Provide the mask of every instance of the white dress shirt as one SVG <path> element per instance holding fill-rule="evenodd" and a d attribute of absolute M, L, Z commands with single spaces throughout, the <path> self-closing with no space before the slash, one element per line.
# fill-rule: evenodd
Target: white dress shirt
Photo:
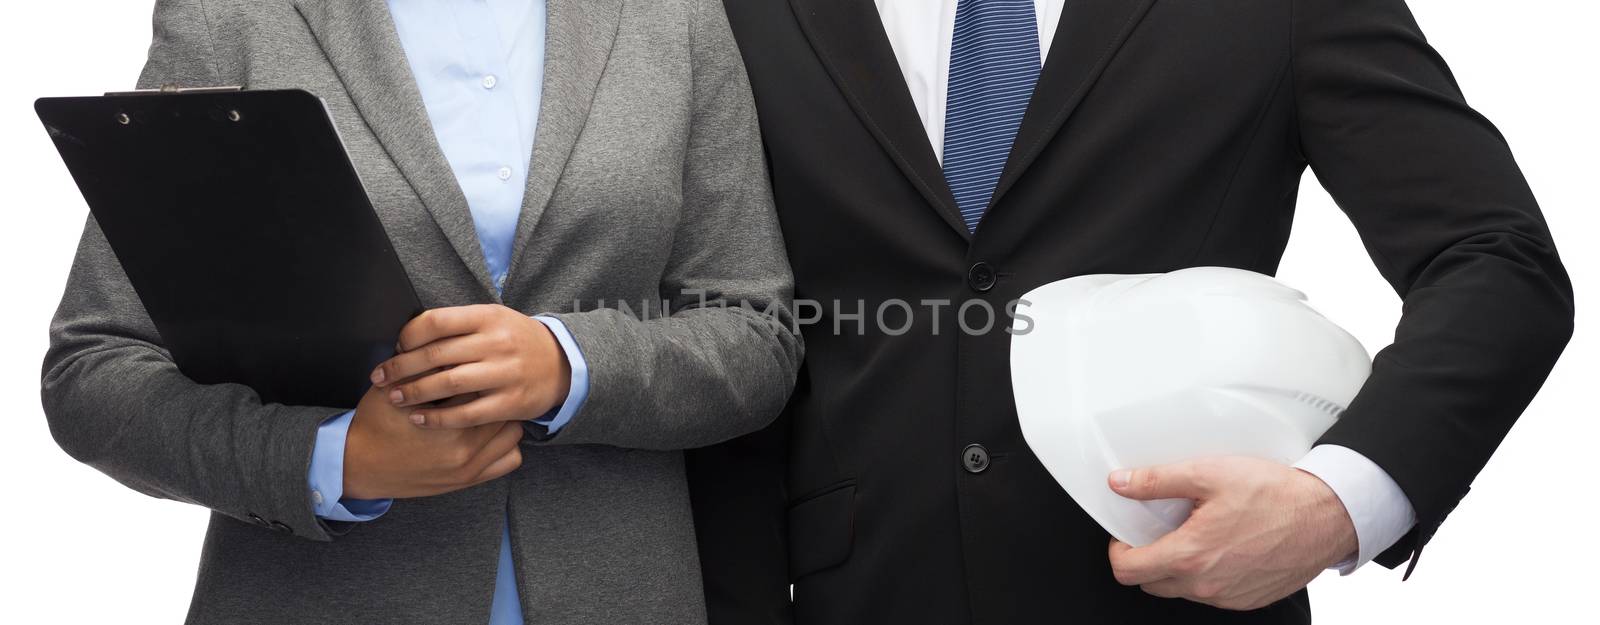
<path fill-rule="evenodd" d="M 936 157 L 942 160 L 950 54 L 958 0 L 875 0 L 878 12 Z M 1398 541 L 1415 523 L 1415 512 L 1408 498 L 1387 473 L 1363 455 L 1342 446 L 1318 445 L 1294 466 L 1320 478 L 1340 499 L 1354 523 L 1360 551 L 1335 567 L 1343 574 L 1349 574 Z M 1034 0 L 1040 47 L 1041 62 L 1045 62 L 1066 0 Z"/>

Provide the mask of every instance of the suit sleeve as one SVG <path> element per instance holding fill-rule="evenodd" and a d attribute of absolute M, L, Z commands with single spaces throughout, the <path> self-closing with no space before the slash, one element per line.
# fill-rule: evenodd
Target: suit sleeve
<path fill-rule="evenodd" d="M 1542 384 L 1571 335 L 1574 315 L 1572 289 L 1543 217 L 1503 137 L 1490 122 L 1467 105 L 1446 64 L 1428 44 L 1403 0 L 1293 0 L 1292 35 L 1294 85 L 1302 153 L 1319 179 L 1356 226 L 1372 259 L 1403 300 L 1403 312 L 1392 345 L 1377 354 L 1370 379 L 1341 419 L 1319 443 L 1346 447 L 1373 461 L 1395 480 L 1416 509 L 1417 525 L 1377 560 L 1390 568 L 1415 558 L 1459 500 Z"/>
<path fill-rule="evenodd" d="M 779 414 L 793 385 L 803 347 L 793 322 L 791 277 L 775 215 L 757 127 L 754 105 L 741 59 L 720 4 L 712 0 L 697 0 L 690 22 L 693 81 L 692 115 L 683 175 L 683 214 L 659 289 L 670 314 L 645 321 L 612 309 L 554 315 L 569 328 L 589 366 L 589 395 L 582 408 L 558 434 L 544 437 L 551 443 L 593 443 L 644 449 L 684 449 L 713 444 L 762 428 Z"/>
<path fill-rule="evenodd" d="M 98 226 L 91 217 L 83 232 L 61 303 L 50 327 L 50 345 L 43 364 L 41 398 L 54 438 L 67 453 L 137 491 L 153 496 L 197 504 L 262 528 L 319 540 L 330 540 L 329 528 L 316 518 L 307 484 L 308 469 L 319 425 L 345 409 L 264 404 L 250 388 L 234 384 L 199 385 L 179 372 Z M 155 5 L 154 38 L 139 86 L 152 87 L 172 82 L 187 87 L 217 83 L 203 9 L 194 0 L 163 0 Z"/>

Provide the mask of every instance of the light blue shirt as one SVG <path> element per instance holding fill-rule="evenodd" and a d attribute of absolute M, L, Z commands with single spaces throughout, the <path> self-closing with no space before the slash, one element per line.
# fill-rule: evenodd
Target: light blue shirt
<path fill-rule="evenodd" d="M 524 194 L 542 96 L 546 10 L 545 0 L 388 0 L 389 9 L 440 146 L 467 200 L 488 269 L 498 289 L 504 285 Z M 353 411 L 328 420 L 319 430 L 308 479 L 317 514 L 325 519 L 350 522 L 370 521 L 386 512 L 392 502 L 342 499 L 343 453 Z M 566 425 L 588 397 L 588 366 L 567 328 L 557 318 L 535 317 L 552 331 L 568 358 L 572 372 L 570 393 L 560 407 L 537 420 L 553 433 Z M 523 624 L 507 528 L 503 532 L 490 625 Z"/>

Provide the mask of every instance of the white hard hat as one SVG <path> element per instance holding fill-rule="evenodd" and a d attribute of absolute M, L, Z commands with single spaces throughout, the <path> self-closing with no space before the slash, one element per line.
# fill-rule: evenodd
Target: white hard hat
<path fill-rule="evenodd" d="M 1166 274 L 1081 276 L 1045 285 L 1024 295 L 1013 324 L 1011 371 L 1019 421 L 1028 445 L 1070 496 L 1116 539 L 1140 547 L 1179 527 L 1192 507 L 1188 500 L 1135 501 L 1115 494 L 1106 483 L 1110 472 L 1216 455 L 1245 455 L 1291 464 L 1304 455 L 1354 397 L 1370 372 L 1370 359 L 1358 341 L 1307 305 L 1303 294 L 1259 273 L 1205 266 Z"/>

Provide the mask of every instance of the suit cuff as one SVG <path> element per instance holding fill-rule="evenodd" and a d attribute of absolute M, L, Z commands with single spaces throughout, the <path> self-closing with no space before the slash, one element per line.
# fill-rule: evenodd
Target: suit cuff
<path fill-rule="evenodd" d="M 384 514 L 390 507 L 392 500 L 364 500 L 343 498 L 343 461 L 348 431 L 353 421 L 354 411 L 348 411 L 325 421 L 319 428 L 313 449 L 308 480 L 315 515 L 329 521 L 358 522 L 370 521 Z"/>
<path fill-rule="evenodd" d="M 1321 479 L 1338 497 L 1352 520 L 1358 538 L 1358 552 L 1333 567 L 1343 575 L 1349 575 L 1402 538 L 1416 523 L 1415 511 L 1410 501 L 1392 478 L 1370 459 L 1346 447 L 1326 444 L 1316 446 L 1294 466 Z"/>
<path fill-rule="evenodd" d="M 565 354 L 570 366 L 571 374 L 569 392 L 563 403 L 542 417 L 533 421 L 544 426 L 549 434 L 553 435 L 566 425 L 581 408 L 589 394 L 589 373 L 588 366 L 570 331 L 562 321 L 552 316 L 537 316 L 533 318 L 544 324 L 554 336 Z"/>

